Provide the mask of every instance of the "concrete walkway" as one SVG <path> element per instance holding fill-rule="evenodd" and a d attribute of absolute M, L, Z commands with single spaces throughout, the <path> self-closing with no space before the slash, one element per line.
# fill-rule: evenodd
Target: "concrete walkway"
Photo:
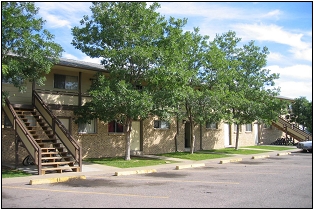
<path fill-rule="evenodd" d="M 264 153 L 252 155 L 231 155 L 230 157 L 222 158 L 211 159 L 199 161 L 188 160 L 175 158 L 168 158 L 163 156 L 147 155 L 142 157 L 163 159 L 166 161 L 175 161 L 178 163 L 167 163 L 159 165 L 131 168 L 120 168 L 86 162 L 83 161 L 82 171 L 80 172 L 49 173 L 44 175 L 38 175 L 37 166 L 21 166 L 17 169 L 33 174 L 32 176 L 21 177 L 7 178 L 2 178 L 2 184 L 19 183 L 31 184 L 50 183 L 68 180 L 72 178 L 79 178 L 83 179 L 94 176 L 101 175 L 108 175 L 113 176 L 126 175 L 147 173 L 170 170 L 175 170 L 194 167 L 205 166 L 205 164 L 219 164 L 244 160 L 278 156 L 287 155 L 292 153 L 290 152 L 297 152 L 300 150 L 291 147 L 291 150 L 279 151 L 271 151 Z M 14 165 L 6 165 L 11 167 Z"/>

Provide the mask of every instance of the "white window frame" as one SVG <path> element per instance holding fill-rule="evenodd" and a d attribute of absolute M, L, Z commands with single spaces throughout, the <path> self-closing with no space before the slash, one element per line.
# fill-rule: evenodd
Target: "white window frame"
<path fill-rule="evenodd" d="M 245 124 L 245 131 L 248 132 L 252 132 L 252 124 Z"/>
<path fill-rule="evenodd" d="M 94 119 L 89 122 L 91 123 L 78 123 L 78 133 L 81 134 L 95 134 L 97 130 L 96 129 L 97 121 L 98 120 Z"/>
<path fill-rule="evenodd" d="M 218 129 L 218 124 L 216 123 L 212 123 L 206 122 L 206 129 Z"/>
<path fill-rule="evenodd" d="M 170 123 L 167 121 L 158 120 L 154 120 L 154 128 L 157 129 L 170 129 Z"/>
<path fill-rule="evenodd" d="M 74 76 L 59 74 L 54 74 L 54 80 L 53 87 L 58 89 L 73 90 L 78 90 L 78 76 Z M 60 87 L 62 86 L 56 86 L 56 80 L 55 76 L 63 76 L 64 78 L 64 86 Z"/>

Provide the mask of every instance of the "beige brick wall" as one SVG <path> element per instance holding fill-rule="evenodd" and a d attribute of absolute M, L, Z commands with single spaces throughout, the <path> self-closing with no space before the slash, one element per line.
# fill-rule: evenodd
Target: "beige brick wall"
<path fill-rule="evenodd" d="M 208 150 L 224 148 L 224 127 L 222 123 L 220 124 L 219 124 L 217 129 L 207 129 L 204 125 L 202 129 L 203 133 L 202 140 L 203 141 L 202 146 L 203 150 Z M 200 141 L 199 139 L 198 141 Z"/>
<path fill-rule="evenodd" d="M 159 119 L 156 117 L 151 117 L 143 121 L 143 154 L 158 154 L 162 153 L 175 152 L 175 136 L 177 128 L 177 124 L 175 119 L 172 119 L 170 123 L 170 128 L 168 129 L 155 129 L 154 126 L 154 120 L 155 120 Z"/>
<path fill-rule="evenodd" d="M 83 149 L 82 158 L 93 158 L 110 157 L 125 156 L 125 136 L 123 133 L 115 134 L 108 133 L 108 123 L 97 120 L 96 134 L 78 134 L 78 124 L 74 124 L 74 116 L 72 111 L 66 110 L 54 110 L 52 111 L 56 116 L 72 118 L 70 128 L 72 135 L 81 145 Z M 154 129 L 154 121 L 158 117 L 152 117 L 143 121 L 143 147 L 142 154 L 155 154 L 175 152 L 175 137 L 178 125 L 179 133 L 177 136 L 177 151 L 181 152 L 185 151 L 185 125 L 180 121 L 177 122 L 176 119 L 171 120 L 170 129 Z M 224 142 L 225 136 L 223 123 L 219 123 L 218 129 L 206 129 L 204 125 L 202 128 L 202 148 L 205 150 L 225 148 Z M 14 132 L 13 128 L 2 128 L 2 160 L 14 162 Z M 282 131 L 270 129 L 265 129 L 261 127 L 260 140 L 264 144 L 268 144 L 277 138 L 283 135 Z M 255 144 L 255 129 L 251 132 L 245 132 L 243 124 L 242 131 L 239 135 L 239 146 L 247 146 Z M 194 128 L 194 132 L 196 137 L 195 146 L 195 150 L 200 150 L 200 127 L 199 125 Z M 234 147 L 236 136 L 232 126 L 230 126 L 231 138 L 231 146 Z M 19 161 L 22 162 L 22 160 L 27 154 L 24 148 L 20 147 L 19 152 L 20 157 Z"/>
<path fill-rule="evenodd" d="M 265 145 L 269 145 L 273 142 L 278 138 L 280 138 L 285 137 L 285 133 L 278 129 L 273 126 L 268 127 L 270 128 L 265 128 L 264 125 L 262 125 L 260 133 L 260 143 L 261 143 Z"/>
<path fill-rule="evenodd" d="M 5 114 L 2 110 L 1 119 L 1 162 L 4 163 L 15 163 L 15 130 L 12 128 L 14 127 L 8 128 L 4 127 L 4 116 Z M 25 148 L 24 148 L 20 146 L 18 148 L 18 164 L 21 165 L 23 160 L 28 154 Z"/>

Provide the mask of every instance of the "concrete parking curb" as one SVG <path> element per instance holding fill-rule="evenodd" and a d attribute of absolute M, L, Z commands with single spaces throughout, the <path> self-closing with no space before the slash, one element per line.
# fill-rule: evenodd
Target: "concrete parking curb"
<path fill-rule="evenodd" d="M 227 163 L 234 162 L 242 161 L 242 158 L 237 158 L 237 159 L 223 160 L 220 161 L 220 165 L 221 164 Z"/>
<path fill-rule="evenodd" d="M 81 176 L 76 176 L 62 177 L 50 178 L 40 179 L 30 180 L 29 184 L 32 185 L 39 184 L 52 183 L 63 182 L 67 181 L 71 179 L 85 179 L 87 178 L 83 175 Z"/>
<path fill-rule="evenodd" d="M 136 174 L 152 173 L 157 172 L 155 169 L 150 169 L 148 170 L 143 170 L 129 171 L 125 171 L 115 172 L 115 176 L 127 175 Z"/>
<path fill-rule="evenodd" d="M 268 155 L 263 155 L 259 156 L 252 156 L 252 159 L 257 159 L 271 157 Z"/>
<path fill-rule="evenodd" d="M 288 155 L 292 153 L 290 152 L 286 152 L 288 153 L 277 153 L 277 156 Z"/>
<path fill-rule="evenodd" d="M 184 165 L 176 166 L 176 168 L 174 169 L 178 170 L 186 168 L 199 167 L 205 166 L 205 164 L 203 163 L 199 164 L 194 164 Z"/>

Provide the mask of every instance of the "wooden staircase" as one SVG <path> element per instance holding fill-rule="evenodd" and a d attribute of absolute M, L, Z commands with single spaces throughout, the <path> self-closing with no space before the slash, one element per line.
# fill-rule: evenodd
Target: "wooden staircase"
<path fill-rule="evenodd" d="M 295 126 L 291 123 L 290 123 L 286 120 L 281 117 L 279 117 L 277 121 L 273 121 L 272 124 L 273 126 L 286 133 L 300 142 L 305 141 L 313 140 L 312 139 L 312 135 L 302 130 Z"/>
<path fill-rule="evenodd" d="M 59 173 L 66 172 L 80 172 L 81 168 L 77 164 L 74 157 L 68 152 L 66 148 L 53 132 L 52 128 L 50 126 L 40 114 L 36 109 L 14 108 L 17 115 L 24 123 L 29 132 L 40 147 L 41 151 L 41 174 L 51 173 L 55 172 Z"/>

